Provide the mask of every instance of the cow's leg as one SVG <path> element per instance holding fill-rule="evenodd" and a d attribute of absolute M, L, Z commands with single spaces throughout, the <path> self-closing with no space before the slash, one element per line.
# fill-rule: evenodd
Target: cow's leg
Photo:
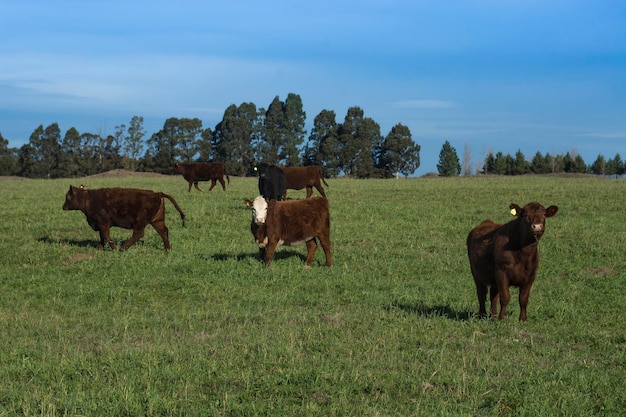
<path fill-rule="evenodd" d="M 305 264 L 306 267 L 310 267 L 312 263 L 317 247 L 317 243 L 315 238 L 312 239 L 306 242 L 307 252 L 307 256 Z"/>
<path fill-rule="evenodd" d="M 157 221 L 152 223 L 151 223 L 154 228 L 162 238 L 164 245 L 166 251 L 170 251 L 171 247 L 169 240 L 169 236 L 168 229 L 165 223 L 165 221 Z"/>
<path fill-rule="evenodd" d="M 475 280 L 476 289 L 479 307 L 479 317 L 486 317 L 486 307 L 485 309 L 486 298 L 488 291 L 488 287 L 483 283 Z"/>
<path fill-rule="evenodd" d="M 188 186 L 189 184 L 188 191 L 189 192 L 190 192 L 193 184 L 193 181 L 188 181 Z"/>
<path fill-rule="evenodd" d="M 531 291 L 532 283 L 520 287 L 519 292 L 519 302 L 520 308 L 519 321 L 527 321 L 527 307 L 529 299 L 530 291 Z"/>
<path fill-rule="evenodd" d="M 209 189 L 207 190 L 210 191 L 215 187 L 216 183 L 216 179 L 211 179 L 211 185 Z"/>
<path fill-rule="evenodd" d="M 312 187 L 313 186 L 307 185 L 306 188 L 306 198 L 310 198 L 311 197 L 313 192 Z"/>
<path fill-rule="evenodd" d="M 272 261 L 275 254 L 275 251 L 278 245 L 278 241 L 268 241 L 268 244 L 266 245 L 265 252 L 265 261 L 266 267 L 269 267 Z"/>
<path fill-rule="evenodd" d="M 322 197 L 326 198 L 326 195 L 324 190 L 322 186 L 317 184 L 316 183 L 315 187 L 318 191 Z"/>
<path fill-rule="evenodd" d="M 127 249 L 135 243 L 144 236 L 144 234 L 145 226 L 141 227 L 142 228 L 136 227 L 133 229 L 133 233 L 129 240 L 123 243 L 121 247 L 120 246 L 120 251 L 123 251 Z"/>
<path fill-rule="evenodd" d="M 491 316 L 495 319 L 498 315 L 498 309 L 499 293 L 498 289 L 496 285 L 492 285 L 490 288 L 490 302 Z"/>
<path fill-rule="evenodd" d="M 220 182 L 224 192 L 226 190 L 226 186 L 223 178 L 218 178 L 219 182 Z"/>
<path fill-rule="evenodd" d="M 500 299 L 500 312 L 497 319 L 503 319 L 506 317 L 507 307 L 509 303 L 510 299 L 510 294 L 508 282 L 504 285 L 499 286 L 498 294 Z M 493 311 L 493 304 L 492 309 Z"/>
<path fill-rule="evenodd" d="M 97 248 L 100 249 L 104 249 L 104 246 L 108 243 L 111 249 L 114 250 L 116 249 L 115 243 L 113 241 L 110 236 L 110 228 L 107 226 L 103 227 L 101 227 L 99 232 L 100 236 L 100 242 Z"/>
<path fill-rule="evenodd" d="M 201 190 L 198 185 L 198 181 L 195 181 L 194 183 L 194 187 L 199 191 L 201 191 Z"/>
<path fill-rule="evenodd" d="M 331 247 L 330 237 L 327 235 L 320 235 L 319 237 L 320 243 L 325 254 L 326 262 L 326 266 L 332 266 L 332 262 Z"/>

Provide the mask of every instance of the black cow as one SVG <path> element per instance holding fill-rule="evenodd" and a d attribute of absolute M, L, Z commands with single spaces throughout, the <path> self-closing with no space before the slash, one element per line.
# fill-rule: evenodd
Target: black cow
<path fill-rule="evenodd" d="M 285 193 L 286 182 L 286 178 L 285 174 L 281 168 L 277 166 L 264 163 L 260 163 L 255 168 L 259 176 L 259 180 L 258 184 L 259 192 L 266 200 L 282 200 Z"/>

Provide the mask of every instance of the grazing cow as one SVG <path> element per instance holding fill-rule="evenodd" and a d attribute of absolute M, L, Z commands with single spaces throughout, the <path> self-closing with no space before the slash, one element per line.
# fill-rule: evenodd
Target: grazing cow
<path fill-rule="evenodd" d="M 324 185 L 328 186 L 323 177 L 321 167 L 317 166 L 306 166 L 304 167 L 282 167 L 283 172 L 285 173 L 286 181 L 284 196 L 285 200 L 287 189 L 292 189 L 299 190 L 306 187 L 306 199 L 312 196 L 314 186 L 322 196 L 326 198 L 324 190 L 319 180 L 323 181 Z"/>
<path fill-rule="evenodd" d="M 260 249 L 260 255 L 264 260 L 267 267 L 269 267 L 273 259 L 277 246 L 281 244 L 295 245 L 306 242 L 307 250 L 307 256 L 305 264 L 308 268 L 312 263 L 317 246 L 316 238 L 320 242 L 325 254 L 327 266 L 332 266 L 330 234 L 330 219 L 328 201 L 324 198 L 318 197 L 302 200 L 296 200 L 280 202 L 274 200 L 268 201 L 261 196 L 257 196 L 253 201 L 245 200 L 246 205 L 252 208 L 252 214 L 251 231 Z"/>
<path fill-rule="evenodd" d="M 211 185 L 208 191 L 210 191 L 216 186 L 216 181 L 220 182 L 224 191 L 226 187 L 223 177 L 225 176 L 229 184 L 229 176 L 228 176 L 225 163 L 219 162 L 215 162 L 213 163 L 176 163 L 172 170 L 173 174 L 180 174 L 189 184 L 188 192 L 190 192 L 192 185 L 199 191 L 201 191 L 198 185 L 198 181 L 211 181 Z"/>
<path fill-rule="evenodd" d="M 511 212 L 517 218 L 503 225 L 489 220 L 485 220 L 470 232 L 467 239 L 467 247 L 471 270 L 475 282 L 479 305 L 479 315 L 486 316 L 485 304 L 488 288 L 490 286 L 491 316 L 496 318 L 498 297 L 500 301 L 500 312 L 498 318 L 503 319 L 506 315 L 506 310 L 510 299 L 509 286 L 519 287 L 520 321 L 524 321 L 528 318 L 526 312 L 530 291 L 535 279 L 539 260 L 537 248 L 539 240 L 545 231 L 545 218 L 554 216 L 558 210 L 557 206 L 544 207 L 538 203 L 532 202 L 521 208 L 516 204 L 510 204 Z"/>
<path fill-rule="evenodd" d="M 285 174 L 281 168 L 277 166 L 264 163 L 261 163 L 254 167 L 256 172 L 257 170 L 259 177 L 258 186 L 260 194 L 267 200 L 282 200 L 285 193 L 285 187 L 286 181 Z"/>
<path fill-rule="evenodd" d="M 164 193 L 147 190 L 126 188 L 106 188 L 87 190 L 82 186 L 78 187 L 70 186 L 62 210 L 79 210 L 84 213 L 90 226 L 100 234 L 100 242 L 97 249 L 103 249 L 107 242 L 111 249 L 115 251 L 115 245 L 110 236 L 110 227 L 114 226 L 134 230 L 131 238 L 121 245 L 120 250 L 126 250 L 144 236 L 145 227 L 150 223 L 162 238 L 166 250 L 169 251 L 171 247 L 168 236 L 168 229 L 165 223 L 165 209 L 164 198 L 169 199 L 178 211 L 185 227 L 185 215 L 174 199 L 170 196 Z"/>

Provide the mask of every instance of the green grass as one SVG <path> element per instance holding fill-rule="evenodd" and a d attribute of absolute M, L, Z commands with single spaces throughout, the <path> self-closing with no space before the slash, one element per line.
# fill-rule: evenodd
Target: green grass
<path fill-rule="evenodd" d="M 0 416 L 112 415 L 119 416 L 169 415 L 250 416 L 569 416 L 624 415 L 626 409 L 625 371 L 626 367 L 626 220 L 626 182 L 593 178 L 526 177 L 383 180 L 329 180 L 334 267 L 326 268 L 321 248 L 311 268 L 304 268 L 305 246 L 280 248 L 269 270 L 260 262 L 249 230 L 250 214 L 242 200 L 257 195 L 255 179 L 232 178 L 228 191 L 190 192 L 182 177 L 110 177 L 73 180 L 1 180 L 0 233 Z M 511 302 L 508 318 L 502 322 L 476 319 L 477 303 L 465 250 L 465 239 L 470 229 L 486 218 L 504 222 L 511 219 L 507 206 L 513 201 L 521 205 L 534 200 L 561 208 L 547 223 L 547 231 L 540 245 L 541 263 L 528 308 L 528 322 L 519 324 L 517 300 Z M 159 235 L 149 226 L 145 238 L 126 252 L 97 251 L 98 234 L 89 228 L 82 213 L 60 210 L 70 184 L 92 187 L 123 186 L 160 190 L 174 196 L 189 218 L 185 229 L 169 201 L 166 205 L 172 251 L 166 255 Z M 112 237 L 118 244 L 130 236 L 130 230 L 113 229 Z M 304 198 L 304 191 L 290 191 L 291 198 Z"/>

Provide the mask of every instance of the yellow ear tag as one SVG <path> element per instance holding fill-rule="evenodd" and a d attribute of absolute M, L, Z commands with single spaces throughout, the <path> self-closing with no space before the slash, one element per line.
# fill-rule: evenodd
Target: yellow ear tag
<path fill-rule="evenodd" d="M 511 209 L 510 213 L 514 216 L 516 216 L 517 213 L 515 208 L 514 208 L 512 209 Z"/>

